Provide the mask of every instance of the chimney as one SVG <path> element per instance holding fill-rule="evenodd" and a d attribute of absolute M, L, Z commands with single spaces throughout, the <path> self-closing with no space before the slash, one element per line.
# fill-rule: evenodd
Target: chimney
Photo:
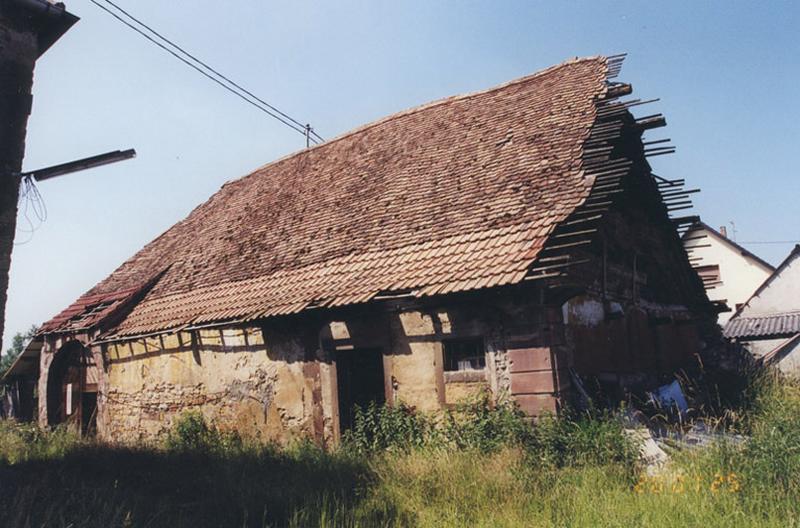
<path fill-rule="evenodd" d="M 728 238 L 727 235 L 727 231 L 726 226 L 721 226 L 719 230 L 720 233 L 723 237 Z"/>

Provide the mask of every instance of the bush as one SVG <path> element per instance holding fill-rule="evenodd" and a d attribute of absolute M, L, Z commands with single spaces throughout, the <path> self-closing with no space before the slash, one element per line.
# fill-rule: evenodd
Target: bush
<path fill-rule="evenodd" d="M 539 419 L 533 432 L 532 438 L 528 446 L 529 460 L 535 465 L 544 465 L 556 467 L 571 466 L 575 467 L 620 464 L 628 471 L 633 471 L 639 456 L 638 450 L 629 437 L 625 436 L 622 420 L 606 411 L 591 411 L 578 415 L 566 411 L 561 417 L 547 416 Z"/>
<path fill-rule="evenodd" d="M 368 453 L 393 449 L 406 450 L 413 448 L 421 448 L 436 443 L 438 435 L 432 418 L 417 412 L 414 408 L 401 404 L 394 407 L 378 404 L 371 402 L 366 408 L 356 407 L 354 411 L 353 427 L 345 433 L 343 440 L 343 448 L 358 453 Z"/>
<path fill-rule="evenodd" d="M 221 431 L 212 425 L 208 424 L 202 414 L 197 411 L 189 411 L 182 414 L 173 425 L 172 429 L 168 434 L 165 441 L 165 446 L 168 450 L 182 452 L 210 452 L 218 454 L 235 453 L 241 451 L 243 444 L 240 436 L 234 431 Z"/>
<path fill-rule="evenodd" d="M 371 404 L 364 409 L 356 408 L 353 428 L 344 435 L 343 450 L 362 454 L 386 451 L 408 451 L 418 449 L 429 449 L 455 451 L 472 450 L 487 453 L 507 448 L 520 448 L 527 453 L 527 462 L 535 467 L 547 466 L 551 467 L 605 465 L 620 463 L 628 473 L 632 472 L 638 457 L 638 450 L 624 433 L 622 421 L 608 412 L 593 411 L 580 415 L 565 413 L 560 417 L 548 416 L 533 422 L 522 413 L 513 402 L 504 401 L 494 404 L 489 393 L 483 393 L 475 398 L 460 404 L 440 415 L 427 415 L 402 404 L 394 407 Z"/>
<path fill-rule="evenodd" d="M 49 459 L 61 457 L 85 443 L 78 434 L 64 427 L 58 427 L 51 431 L 41 430 L 36 424 L 15 422 L 15 420 L 0 420 L 0 464 L 16 464 L 27 460 L 44 459 Z"/>
<path fill-rule="evenodd" d="M 486 390 L 473 399 L 457 404 L 453 409 L 446 411 L 442 432 L 447 443 L 458 449 L 474 449 L 485 452 L 493 451 L 505 446 L 515 446 L 529 443 L 533 434 L 531 423 L 515 404 L 504 400 L 496 404 L 492 402 L 490 393 Z"/>

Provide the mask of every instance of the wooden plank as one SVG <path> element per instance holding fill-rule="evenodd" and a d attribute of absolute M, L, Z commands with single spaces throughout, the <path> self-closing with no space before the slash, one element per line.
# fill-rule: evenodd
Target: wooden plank
<path fill-rule="evenodd" d="M 541 416 L 548 413 L 555 414 L 558 408 L 558 398 L 554 395 L 520 395 L 515 397 L 515 400 L 521 410 L 528 416 Z"/>
<path fill-rule="evenodd" d="M 540 371 L 511 373 L 511 392 L 513 395 L 526 394 L 539 394 L 556 392 L 558 388 L 553 370 L 544 370 Z"/>
<path fill-rule="evenodd" d="M 508 355 L 510 363 L 510 369 L 511 373 L 541 370 L 552 370 L 553 365 L 551 349 L 548 347 L 534 347 L 530 348 L 522 348 L 509 350 Z"/>

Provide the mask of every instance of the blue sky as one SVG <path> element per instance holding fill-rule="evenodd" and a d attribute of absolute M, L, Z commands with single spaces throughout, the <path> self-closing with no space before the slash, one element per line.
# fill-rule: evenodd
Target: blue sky
<path fill-rule="evenodd" d="M 450 95 L 487 88 L 577 56 L 628 52 L 620 79 L 633 85 L 635 97 L 662 99 L 637 113 L 664 112 L 669 126 L 650 133 L 649 138 L 671 137 L 678 153 L 651 159 L 655 172 L 704 189 L 695 199 L 696 211 L 712 226 L 735 223 L 738 241 L 800 240 L 797 207 L 800 185 L 795 156 L 800 135 L 800 37 L 800 4 L 787 2 L 410 2 L 312 2 L 115 0 L 120 5 L 263 98 L 303 122 L 310 122 L 326 139 L 395 111 Z M 12 334 L 51 317 L 216 191 L 225 182 L 304 146 L 304 138 L 227 93 L 133 33 L 86 0 L 70 0 L 67 8 L 82 18 L 37 64 L 24 167 L 28 170 L 120 148 L 135 147 L 140 155 L 134 160 L 40 183 L 49 216 L 31 236 L 20 229 L 14 250 L 6 325 L 6 344 Z M 790 244 L 743 244 L 774 264 L 791 250 Z"/>

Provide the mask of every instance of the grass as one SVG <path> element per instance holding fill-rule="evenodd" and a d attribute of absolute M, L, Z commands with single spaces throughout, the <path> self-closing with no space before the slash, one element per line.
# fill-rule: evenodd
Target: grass
<path fill-rule="evenodd" d="M 721 441 L 706 448 L 674 452 L 673 463 L 661 474 L 648 478 L 641 469 L 616 417 L 599 413 L 545 420 L 529 428 L 511 406 L 490 407 L 484 400 L 470 403 L 445 416 L 420 415 L 409 409 L 370 408 L 362 412 L 352 433 L 340 449 L 328 452 L 306 442 L 285 448 L 249 445 L 229 433 L 220 432 L 194 415 L 188 415 L 162 445 L 134 449 L 83 441 L 64 431 L 45 432 L 8 422 L 0 423 L 0 527 L 262 527 L 266 526 L 389 527 L 484 527 L 800 526 L 800 386 L 792 382 L 758 381 L 736 427 L 750 439 L 739 443 Z"/>

